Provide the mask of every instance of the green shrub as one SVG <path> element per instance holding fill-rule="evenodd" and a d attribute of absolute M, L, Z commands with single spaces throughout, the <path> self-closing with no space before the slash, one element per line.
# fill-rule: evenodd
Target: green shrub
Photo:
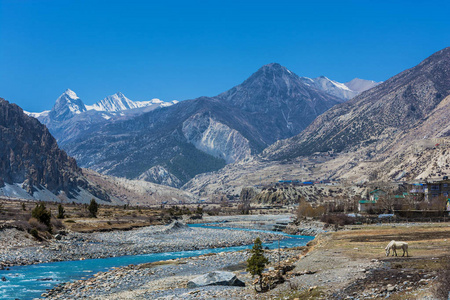
<path fill-rule="evenodd" d="M 34 209 L 32 211 L 32 217 L 37 219 L 40 223 L 45 224 L 51 231 L 51 212 L 48 210 L 46 208 L 44 203 L 38 203 Z"/>

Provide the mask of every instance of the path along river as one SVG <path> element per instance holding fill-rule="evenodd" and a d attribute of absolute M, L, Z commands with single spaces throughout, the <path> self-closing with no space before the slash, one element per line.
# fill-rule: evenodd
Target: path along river
<path fill-rule="evenodd" d="M 72 281 L 87 278 L 98 272 L 106 271 L 114 267 L 120 267 L 132 264 L 137 264 L 181 258 L 199 256 L 204 254 L 237 251 L 250 248 L 252 245 L 239 246 L 220 248 L 216 248 L 188 251 L 156 253 L 138 255 L 107 258 L 56 262 L 32 265 L 11 267 L 9 270 L 4 270 L 0 271 L 0 277 L 4 277 L 7 281 L 0 281 L 0 299 L 30 299 L 37 298 L 47 290 L 62 282 Z M 315 237 L 290 235 L 283 233 L 277 232 L 280 236 L 279 247 L 286 248 L 304 245 Z M 189 227 L 199 227 L 221 229 L 266 232 L 275 232 L 269 231 L 248 229 L 212 226 L 214 224 L 196 224 Z M 278 240 L 271 243 L 264 243 L 263 246 L 273 250 L 278 247 Z"/>

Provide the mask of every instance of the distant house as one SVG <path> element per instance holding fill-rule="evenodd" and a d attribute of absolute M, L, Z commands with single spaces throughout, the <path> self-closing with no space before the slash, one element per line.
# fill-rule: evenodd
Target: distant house
<path fill-rule="evenodd" d="M 375 202 L 379 200 L 380 197 L 385 195 L 388 194 L 384 191 L 380 189 L 376 189 L 372 191 L 369 194 L 369 198 L 371 201 L 375 201 Z"/>
<path fill-rule="evenodd" d="M 424 185 L 424 188 L 425 200 L 429 201 L 433 198 L 441 196 L 447 197 L 448 199 L 450 192 L 450 181 L 446 175 L 447 179 L 439 181 L 433 182 L 427 182 L 425 187 Z"/>
<path fill-rule="evenodd" d="M 370 200 L 360 200 L 358 204 L 358 211 L 361 212 L 366 212 L 370 210 L 375 209 L 377 204 L 376 201 Z"/>

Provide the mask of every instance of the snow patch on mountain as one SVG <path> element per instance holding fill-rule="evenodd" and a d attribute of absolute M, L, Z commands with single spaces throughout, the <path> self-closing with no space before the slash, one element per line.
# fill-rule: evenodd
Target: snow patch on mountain
<path fill-rule="evenodd" d="M 382 83 L 383 82 L 376 82 L 371 80 L 367 80 L 356 78 L 354 78 L 354 79 L 344 84 L 353 91 L 356 91 L 360 93 L 372 88 Z"/>
<path fill-rule="evenodd" d="M 32 112 L 25 111 L 23 112 L 29 116 L 36 118 L 44 117 L 48 116 L 48 115 L 50 111 L 51 110 L 44 110 L 46 111 L 36 113 Z"/>
<path fill-rule="evenodd" d="M 344 100 L 348 100 L 356 96 L 362 92 L 371 88 L 381 83 L 369 80 L 360 79 L 356 78 L 349 82 L 345 83 L 341 83 L 330 79 L 324 76 L 321 76 L 313 79 L 306 77 L 301 77 L 301 79 L 305 85 L 312 86 L 331 95 L 335 96 Z"/>

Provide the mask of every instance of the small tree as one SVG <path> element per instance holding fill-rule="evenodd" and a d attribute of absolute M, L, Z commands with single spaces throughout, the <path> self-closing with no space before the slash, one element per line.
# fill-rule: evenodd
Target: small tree
<path fill-rule="evenodd" d="M 254 244 L 251 250 L 252 255 L 247 261 L 247 266 L 246 270 L 252 274 L 252 276 L 258 275 L 259 277 L 260 288 L 262 289 L 262 273 L 266 265 L 269 261 L 268 260 L 264 255 L 264 252 L 262 248 L 262 243 L 259 237 L 255 239 Z"/>
<path fill-rule="evenodd" d="M 25 203 L 22 203 L 22 210 L 25 211 L 26 211 L 26 208 Z"/>
<path fill-rule="evenodd" d="M 91 216 L 91 217 L 95 218 L 97 217 L 98 207 L 99 206 L 95 200 L 94 198 L 92 199 L 91 200 L 90 205 L 88 207 L 89 212 Z"/>
<path fill-rule="evenodd" d="M 35 218 L 41 223 L 45 224 L 49 229 L 49 232 L 51 229 L 51 223 L 50 225 L 51 217 L 51 212 L 48 210 L 46 208 L 44 203 L 39 203 L 35 205 L 37 206 L 32 210 L 32 217 Z"/>
<path fill-rule="evenodd" d="M 59 203 L 58 208 L 58 213 L 57 218 L 60 219 L 64 219 L 65 210 L 64 209 L 61 203 L 60 205 Z"/>

